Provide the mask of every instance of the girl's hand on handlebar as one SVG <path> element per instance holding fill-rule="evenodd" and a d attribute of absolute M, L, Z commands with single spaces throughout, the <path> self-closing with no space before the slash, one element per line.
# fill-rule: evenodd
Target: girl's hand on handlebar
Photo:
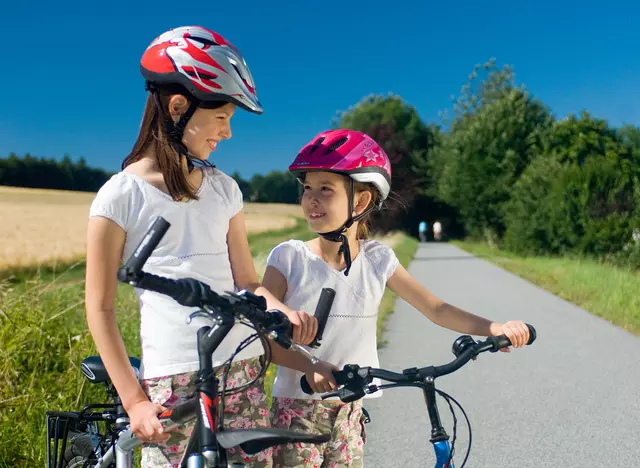
<path fill-rule="evenodd" d="M 148 400 L 144 400 L 136 403 L 127 410 L 130 420 L 130 425 L 131 429 L 139 439 L 149 442 L 158 441 L 165 441 L 171 436 L 163 432 L 163 428 L 157 416 L 160 413 L 167 409 Z"/>
<path fill-rule="evenodd" d="M 529 339 L 529 329 L 523 321 L 513 320 L 514 321 L 509 321 L 501 325 L 502 331 L 501 333 L 507 336 L 511 342 L 513 347 L 520 348 L 526 345 Z M 510 348 L 504 348 L 499 351 L 506 352 L 510 352 Z"/>
<path fill-rule="evenodd" d="M 307 312 L 290 310 L 288 311 L 283 311 L 287 316 L 293 326 L 293 336 L 292 336 L 294 343 L 305 345 L 311 344 L 317 334 L 318 326 L 317 319 L 313 316 L 306 313 Z"/>
<path fill-rule="evenodd" d="M 312 390 L 316 393 L 330 393 L 338 388 L 333 372 L 341 369 L 325 361 L 320 361 L 311 367 L 310 370 L 305 373 L 307 381 Z"/>

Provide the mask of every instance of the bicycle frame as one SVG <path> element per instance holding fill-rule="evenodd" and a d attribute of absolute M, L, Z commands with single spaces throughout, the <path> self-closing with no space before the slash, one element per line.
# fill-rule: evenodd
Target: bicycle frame
<path fill-rule="evenodd" d="M 181 466 L 188 468 L 227 468 L 227 457 L 225 449 L 218 445 L 215 434 L 220 429 L 220 422 L 218 418 L 218 406 L 220 402 L 218 391 L 219 381 L 215 374 L 212 362 L 212 354 L 235 324 L 235 320 L 222 314 L 217 314 L 214 326 L 202 326 L 197 333 L 198 350 L 200 365 L 196 380 L 196 390 L 198 402 L 196 413 L 196 425 L 191 434 L 183 459 Z M 116 445 L 112 445 L 94 468 L 106 468 L 115 460 L 116 468 L 133 468 L 133 450 L 141 443 L 129 429 L 119 433 Z M 184 403 L 178 407 L 164 412 L 159 415 L 160 421 L 171 421 L 171 415 L 190 403 Z"/>

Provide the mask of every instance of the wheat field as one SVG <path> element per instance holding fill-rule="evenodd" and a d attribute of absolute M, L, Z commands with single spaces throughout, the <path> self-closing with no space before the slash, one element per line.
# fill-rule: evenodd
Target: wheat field
<path fill-rule="evenodd" d="M 0 186 L 0 270 L 9 268 L 54 263 L 58 261 L 69 261 L 84 256 L 89 207 L 95 195 L 94 193 L 22 188 Z M 279 204 L 258 204 L 246 203 L 245 208 L 247 230 L 252 233 L 261 232 L 293 226 L 302 214 L 299 206 Z"/>

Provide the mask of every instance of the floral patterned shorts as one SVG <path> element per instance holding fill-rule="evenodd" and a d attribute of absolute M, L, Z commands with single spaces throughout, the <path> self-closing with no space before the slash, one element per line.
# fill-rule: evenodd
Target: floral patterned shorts
<path fill-rule="evenodd" d="M 264 378 L 260 378 L 254 385 L 240 393 L 230 395 L 225 398 L 224 427 L 238 429 L 268 427 L 269 411 L 267 397 L 264 391 Z M 186 447 L 195 423 L 195 421 L 171 431 L 169 440 L 161 443 L 145 444 L 142 449 L 141 468 L 179 468 Z M 170 409 L 181 403 L 194 394 L 196 387 L 195 383 L 196 372 L 149 379 L 141 382 L 144 391 L 152 401 Z M 257 376 L 262 368 L 263 358 L 259 357 L 233 363 L 227 378 L 227 389 L 237 388 L 250 382 Z M 227 450 L 229 463 L 236 462 L 245 463 L 248 468 L 270 468 L 272 464 L 272 449 L 268 449 L 250 457 L 239 448 Z"/>
<path fill-rule="evenodd" d="M 301 399 L 273 398 L 270 416 L 272 427 L 276 427 L 301 432 L 320 434 L 331 434 L 331 441 L 319 445 L 297 443 L 274 447 L 273 454 L 273 468 L 329 468 L 346 467 L 359 468 L 363 467 L 363 454 L 366 437 L 364 425 L 366 419 L 362 407 L 362 400 L 350 403 L 343 403 L 339 401 L 306 400 Z"/>

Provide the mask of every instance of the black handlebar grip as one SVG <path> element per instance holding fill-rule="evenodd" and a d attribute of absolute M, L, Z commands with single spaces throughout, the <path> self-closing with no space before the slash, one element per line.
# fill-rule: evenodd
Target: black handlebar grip
<path fill-rule="evenodd" d="M 134 279 L 140 275 L 143 266 L 170 226 L 170 223 L 159 215 L 150 227 L 142 240 L 139 244 L 134 252 L 125 264 L 123 268 L 118 271 L 118 277 L 120 281 L 126 281 Z"/>
<path fill-rule="evenodd" d="M 154 291 L 170 297 L 183 306 L 192 307 L 200 307 L 204 304 L 215 305 L 218 296 L 209 286 L 201 282 L 191 278 L 187 278 L 175 280 L 143 272 L 142 272 L 137 282 L 137 287 L 148 290 Z"/>
<path fill-rule="evenodd" d="M 176 424 L 184 424 L 196 418 L 199 407 L 199 399 L 196 393 L 196 395 L 185 402 L 171 409 L 164 411 L 158 415 L 159 420 L 169 419 Z"/>
<path fill-rule="evenodd" d="M 309 346 L 313 348 L 319 347 L 322 339 L 324 330 L 327 322 L 336 293 L 332 288 L 323 288 L 318 301 L 314 315 L 318 323 L 318 328 L 317 333 L 313 341 Z"/>
<path fill-rule="evenodd" d="M 531 345 L 536 339 L 537 337 L 537 333 L 535 329 L 532 325 L 528 324 L 526 324 L 529 330 L 530 335 L 527 345 Z"/>
<path fill-rule="evenodd" d="M 311 388 L 306 377 L 306 375 L 303 375 L 300 379 L 300 386 L 303 392 L 309 395 L 313 395 L 315 393 Z"/>
<path fill-rule="evenodd" d="M 336 382 L 339 386 L 343 385 L 347 383 L 349 379 L 348 374 L 350 372 L 344 369 L 343 370 L 335 371 L 334 369 L 333 374 Z M 315 392 L 311 388 L 304 374 L 300 379 L 300 386 L 303 392 L 309 395 L 313 395 Z"/>
<path fill-rule="evenodd" d="M 511 341 L 504 335 L 500 335 L 502 336 L 493 337 L 494 343 L 494 350 L 496 351 L 501 349 L 506 348 L 512 345 Z M 535 329 L 532 325 L 526 324 L 529 330 L 529 339 L 526 345 L 531 345 L 535 341 L 537 337 L 537 333 Z"/>

